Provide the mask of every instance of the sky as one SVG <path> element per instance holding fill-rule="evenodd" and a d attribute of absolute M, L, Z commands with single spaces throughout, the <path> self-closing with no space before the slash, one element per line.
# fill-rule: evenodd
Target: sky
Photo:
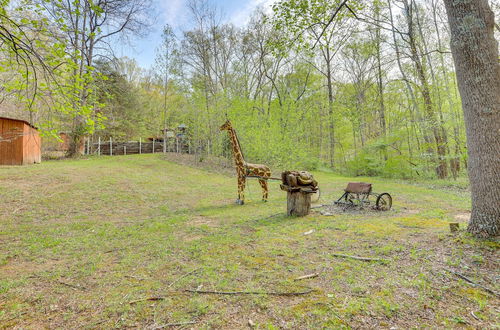
<path fill-rule="evenodd" d="M 125 56 L 136 59 L 139 65 L 146 69 L 150 68 L 155 59 L 155 49 L 160 44 L 162 27 L 166 24 L 170 24 L 176 34 L 180 36 L 183 30 L 187 30 L 191 28 L 189 13 L 186 5 L 188 0 L 154 0 L 154 7 L 156 12 L 152 14 L 156 17 L 155 23 L 150 31 L 145 37 L 141 38 L 136 37 L 131 41 L 131 45 L 127 44 L 122 44 L 116 45 L 115 50 L 117 57 Z M 248 22 L 253 11 L 259 7 L 263 8 L 267 11 L 271 11 L 270 7 L 275 0 L 208 0 L 209 3 L 218 10 L 222 19 L 222 23 L 230 22 L 238 26 L 243 26 Z"/>

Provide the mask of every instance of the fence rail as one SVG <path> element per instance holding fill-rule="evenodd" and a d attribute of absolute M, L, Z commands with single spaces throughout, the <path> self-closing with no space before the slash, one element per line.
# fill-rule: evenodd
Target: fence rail
<path fill-rule="evenodd" d="M 125 155 L 149 153 L 173 152 L 182 153 L 190 153 L 191 149 L 189 145 L 182 145 L 178 143 L 168 143 L 165 146 L 163 141 L 153 141 L 143 142 L 142 140 L 138 141 L 120 142 L 115 142 L 111 139 L 108 141 L 101 140 L 100 137 L 97 143 L 92 143 L 90 140 L 85 143 L 85 154 L 104 155 Z"/>

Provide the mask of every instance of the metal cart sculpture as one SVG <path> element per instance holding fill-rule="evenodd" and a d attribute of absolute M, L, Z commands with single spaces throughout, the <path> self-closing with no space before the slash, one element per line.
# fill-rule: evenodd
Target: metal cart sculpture
<path fill-rule="evenodd" d="M 372 184 L 368 183 L 358 182 L 350 182 L 344 190 L 344 194 L 336 201 L 334 203 L 338 205 L 344 206 L 346 208 L 350 207 L 363 208 L 372 205 L 374 198 L 375 202 L 374 209 L 382 211 L 389 211 L 392 206 L 392 196 L 388 193 L 378 193 L 372 192 Z"/>

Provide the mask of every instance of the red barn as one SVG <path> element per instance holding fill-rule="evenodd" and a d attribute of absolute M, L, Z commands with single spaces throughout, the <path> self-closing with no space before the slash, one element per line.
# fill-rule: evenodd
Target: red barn
<path fill-rule="evenodd" d="M 41 140 L 37 128 L 26 121 L 2 117 L 0 117 L 0 165 L 26 165 L 41 162 Z"/>

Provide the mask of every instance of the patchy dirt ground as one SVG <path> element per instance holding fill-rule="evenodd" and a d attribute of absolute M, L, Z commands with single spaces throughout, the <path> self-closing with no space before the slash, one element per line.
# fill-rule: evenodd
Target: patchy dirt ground
<path fill-rule="evenodd" d="M 271 184 L 271 197 L 268 203 L 261 203 L 258 182 L 250 181 L 245 206 L 234 205 L 236 184 L 231 167 L 216 160 L 200 162 L 190 156 L 164 155 L 136 155 L 48 162 L 35 167 L 0 167 L 0 328 L 151 328 L 166 327 L 189 328 L 270 328 L 299 329 L 324 328 L 496 328 L 500 322 L 498 241 L 475 240 L 463 231 L 468 219 L 470 199 L 465 189 L 456 190 L 375 178 L 347 178 L 321 172 L 315 173 L 322 190 L 321 205 L 339 198 L 348 181 L 370 181 L 377 192 L 389 191 L 395 200 L 392 211 L 333 212 L 332 216 L 323 216 L 318 208 L 307 218 L 290 218 L 285 216 L 286 201 L 277 184 Z M 449 221 L 459 222 L 462 230 L 455 234 L 449 232 Z M 342 257 L 338 255 L 356 256 L 371 259 L 366 261 Z M 301 281 L 296 279 L 309 273 L 318 275 Z M 186 292 L 195 289 L 206 293 Z"/>

